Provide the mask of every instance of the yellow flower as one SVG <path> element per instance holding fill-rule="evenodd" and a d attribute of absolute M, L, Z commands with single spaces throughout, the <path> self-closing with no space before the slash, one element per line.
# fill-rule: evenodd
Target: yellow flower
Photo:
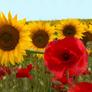
<path fill-rule="evenodd" d="M 45 23 L 45 22 L 40 21 L 38 22 L 33 22 L 28 24 L 29 27 L 28 27 L 30 31 L 31 44 L 30 45 L 31 50 L 38 51 L 43 51 L 47 45 L 50 41 L 54 40 L 54 37 L 55 29 L 52 25 L 51 27 L 49 23 Z"/>
<path fill-rule="evenodd" d="M 92 48 L 89 55 L 92 56 Z"/>
<path fill-rule="evenodd" d="M 85 32 L 85 27 L 79 20 L 75 19 L 68 19 L 60 21 L 60 23 L 56 25 L 56 27 L 58 34 L 58 38 L 62 39 L 67 36 L 73 36 L 80 39 L 81 38 L 83 37 L 83 33 Z"/>
<path fill-rule="evenodd" d="M 92 50 L 91 49 L 87 49 L 88 56 L 89 55 L 91 55 L 92 54 Z"/>
<path fill-rule="evenodd" d="M 18 21 L 17 19 L 17 15 L 13 17 L 12 16 L 10 12 L 8 14 L 8 18 L 5 17 L 4 13 L 0 13 L 0 64 L 5 65 L 6 65 L 6 66 L 10 64 L 15 65 L 17 63 L 21 63 L 23 60 L 23 55 L 27 55 L 26 54 L 25 50 L 29 49 L 30 43 L 30 35 L 29 37 L 30 32 L 28 32 L 26 27 L 25 25 L 25 21 L 26 23 L 25 19 L 21 21 Z"/>
<path fill-rule="evenodd" d="M 87 42 L 92 41 L 92 24 L 88 24 L 90 25 L 87 25 L 86 29 L 84 30 L 86 30 L 83 34 L 84 36 L 82 40 L 85 46 L 87 45 Z"/>

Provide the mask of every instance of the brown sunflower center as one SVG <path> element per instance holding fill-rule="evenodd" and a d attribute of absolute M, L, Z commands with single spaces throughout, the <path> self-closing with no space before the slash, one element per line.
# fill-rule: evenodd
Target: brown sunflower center
<path fill-rule="evenodd" d="M 7 51 L 9 51 L 15 49 L 16 45 L 18 44 L 19 38 L 19 33 L 17 29 L 10 25 L 5 25 L 1 27 L 0 28 L 0 49 Z"/>
<path fill-rule="evenodd" d="M 42 30 L 38 30 L 40 31 L 35 32 L 32 37 L 32 41 L 35 46 L 39 48 L 45 48 L 48 43 L 49 39 L 49 37 L 48 33 Z"/>
<path fill-rule="evenodd" d="M 85 46 L 87 45 L 85 44 L 89 41 L 92 41 L 92 33 L 88 32 L 86 32 L 85 31 L 84 36 L 82 40 Z"/>
<path fill-rule="evenodd" d="M 63 34 L 66 36 L 74 36 L 76 33 L 76 28 L 72 25 L 66 25 L 63 30 Z"/>

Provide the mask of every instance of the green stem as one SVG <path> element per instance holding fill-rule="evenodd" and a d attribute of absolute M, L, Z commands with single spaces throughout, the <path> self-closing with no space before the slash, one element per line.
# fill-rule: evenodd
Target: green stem
<path fill-rule="evenodd" d="M 44 54 L 44 51 L 35 51 L 31 50 L 26 52 L 29 54 Z"/>

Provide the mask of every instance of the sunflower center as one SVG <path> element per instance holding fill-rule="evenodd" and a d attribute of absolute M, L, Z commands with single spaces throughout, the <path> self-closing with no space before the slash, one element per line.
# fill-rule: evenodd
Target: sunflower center
<path fill-rule="evenodd" d="M 32 41 L 35 46 L 39 48 L 45 48 L 48 43 L 49 39 L 49 37 L 48 33 L 42 30 L 38 30 L 40 31 L 35 32 L 32 37 Z"/>
<path fill-rule="evenodd" d="M 88 32 L 85 32 L 84 35 L 85 35 L 82 40 L 85 46 L 86 46 L 86 45 L 88 41 L 92 41 L 92 33 Z"/>
<path fill-rule="evenodd" d="M 19 40 L 19 33 L 17 29 L 10 25 L 5 25 L 1 27 L 0 28 L 0 49 L 7 51 L 9 51 L 15 49 L 16 46 Z"/>
<path fill-rule="evenodd" d="M 63 30 L 63 34 L 66 36 L 74 36 L 76 33 L 76 28 L 72 25 L 68 25 L 66 26 L 65 26 Z"/>
<path fill-rule="evenodd" d="M 3 41 L 7 43 L 7 42 L 11 40 L 11 35 L 7 33 L 2 34 L 3 36 L 1 38 Z"/>

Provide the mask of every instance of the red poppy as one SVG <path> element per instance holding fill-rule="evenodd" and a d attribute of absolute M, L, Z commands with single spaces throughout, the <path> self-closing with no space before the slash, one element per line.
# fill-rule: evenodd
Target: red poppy
<path fill-rule="evenodd" d="M 2 80 L 4 76 L 8 74 L 8 75 L 12 73 L 11 72 L 10 68 L 4 66 L 0 66 L 0 80 Z"/>
<path fill-rule="evenodd" d="M 60 84 L 53 84 L 53 82 L 51 87 L 57 91 L 57 92 L 67 92 L 65 89 L 64 85 Z M 64 90 L 65 90 L 66 91 L 64 91 Z"/>
<path fill-rule="evenodd" d="M 83 74 L 84 75 L 91 75 L 92 73 L 92 71 L 87 69 Z"/>
<path fill-rule="evenodd" d="M 25 78 L 25 77 L 30 79 L 31 81 L 32 77 L 30 74 L 30 72 L 32 68 L 32 64 L 31 64 L 26 67 L 28 68 L 18 68 L 17 71 L 16 78 Z"/>
<path fill-rule="evenodd" d="M 58 81 L 59 82 L 63 84 L 63 85 L 67 84 L 71 85 L 73 83 L 73 79 L 75 78 L 71 77 L 67 78 L 68 77 L 64 74 L 62 77 L 63 78 L 59 78 L 55 77 L 51 79 L 53 80 L 50 81 L 54 82 Z"/>
<path fill-rule="evenodd" d="M 47 49 L 46 47 L 44 56 L 45 64 L 52 73 L 54 73 L 57 78 L 60 78 L 64 75 L 62 74 L 66 74 L 68 71 L 69 76 L 72 76 L 79 75 L 85 71 L 87 70 L 88 62 L 88 55 L 86 51 L 86 49 L 84 45 L 81 40 L 78 39 L 73 37 L 67 37 L 61 40 L 56 40 L 48 44 Z"/>
<path fill-rule="evenodd" d="M 78 83 L 69 88 L 68 92 L 92 92 L 92 83 L 85 82 L 81 82 L 79 83 Z"/>

